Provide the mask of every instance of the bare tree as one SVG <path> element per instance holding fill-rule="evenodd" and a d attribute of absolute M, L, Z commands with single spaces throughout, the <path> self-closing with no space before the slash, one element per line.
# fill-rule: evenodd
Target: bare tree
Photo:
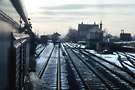
<path fill-rule="evenodd" d="M 70 28 L 66 36 L 65 37 L 66 40 L 69 41 L 77 42 L 78 40 L 78 31 L 75 29 Z"/>

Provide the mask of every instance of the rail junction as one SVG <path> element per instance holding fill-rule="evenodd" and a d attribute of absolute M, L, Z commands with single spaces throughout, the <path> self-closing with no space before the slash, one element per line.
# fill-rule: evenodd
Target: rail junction
<path fill-rule="evenodd" d="M 118 64 L 110 61 L 90 52 L 89 50 L 75 47 L 76 46 L 71 43 L 63 43 L 55 45 L 51 43 L 49 43 L 46 47 L 41 49 L 42 52 L 37 59 L 37 69 L 36 67 L 38 77 L 44 81 L 44 84 L 42 88 L 44 90 L 48 89 L 49 90 L 97 90 L 133 90 L 135 87 L 135 82 L 134 59 L 134 55 L 128 53 L 116 52 L 116 53 L 118 57 L 117 61 L 120 63 Z M 123 57 L 125 57 L 126 61 L 126 63 L 123 59 L 122 61 Z"/>

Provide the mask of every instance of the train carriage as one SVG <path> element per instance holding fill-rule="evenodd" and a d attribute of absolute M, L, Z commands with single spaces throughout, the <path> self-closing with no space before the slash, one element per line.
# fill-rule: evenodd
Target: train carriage
<path fill-rule="evenodd" d="M 30 49 L 30 36 L 28 32 L 26 35 L 26 31 L 27 31 L 31 29 L 30 25 L 28 21 L 27 15 L 24 8 L 21 0 L 0 0 L 0 90 L 20 90 L 24 89 L 24 86 L 25 78 L 27 75 L 29 71 Z"/>

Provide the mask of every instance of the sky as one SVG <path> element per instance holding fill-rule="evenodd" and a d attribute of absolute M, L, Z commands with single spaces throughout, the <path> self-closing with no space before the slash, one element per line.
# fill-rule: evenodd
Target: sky
<path fill-rule="evenodd" d="M 87 24 L 88 23 L 94 23 L 94 20 L 97 24 L 101 21 L 103 22 L 103 26 L 104 30 L 105 30 L 113 35 L 117 35 L 118 36 L 121 31 L 121 29 L 125 29 L 125 32 L 128 32 L 133 34 L 131 35 L 135 34 L 134 30 L 135 28 L 135 0 L 24 0 L 24 4 L 28 13 L 28 15 L 31 19 L 32 24 L 33 26 L 33 30 L 41 34 L 50 34 L 54 32 L 58 32 L 64 35 L 67 33 L 69 28 L 75 28 L 77 29 L 79 23 L 83 22 Z"/>

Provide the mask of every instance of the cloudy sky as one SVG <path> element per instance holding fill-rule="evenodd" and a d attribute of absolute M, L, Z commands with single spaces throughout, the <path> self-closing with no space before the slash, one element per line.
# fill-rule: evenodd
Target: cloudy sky
<path fill-rule="evenodd" d="M 121 29 L 125 29 L 125 32 L 130 32 L 134 34 L 135 34 L 134 30 L 135 28 L 135 0 L 25 0 L 25 5 L 28 12 L 28 14 L 31 19 L 33 25 L 33 29 L 41 34 L 49 34 L 54 32 L 58 32 L 64 35 L 66 34 L 69 28 L 77 28 L 78 23 L 81 23 L 82 21 L 85 23 L 94 23 L 94 21 L 98 23 L 102 20 L 103 24 L 103 28 L 104 28 L 110 33 L 114 35 L 119 35 Z"/>

